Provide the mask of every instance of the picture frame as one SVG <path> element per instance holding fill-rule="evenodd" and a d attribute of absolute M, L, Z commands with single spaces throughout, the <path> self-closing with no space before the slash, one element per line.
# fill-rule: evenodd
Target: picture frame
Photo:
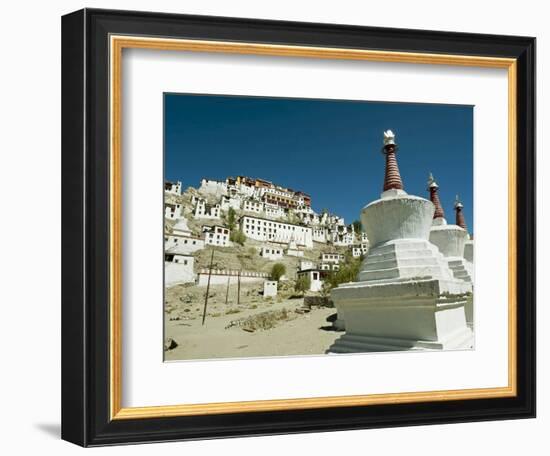
<path fill-rule="evenodd" d="M 83 446 L 94 446 L 177 440 L 327 431 L 535 417 L 535 51 L 535 38 L 244 19 L 121 11 L 86 9 L 62 17 L 62 439 Z M 122 224 L 121 99 L 122 87 L 121 61 L 123 49 L 148 49 L 192 52 L 294 57 L 299 59 L 354 60 L 461 67 L 503 68 L 507 70 L 509 103 L 508 118 L 508 385 L 504 387 L 342 396 L 136 407 L 122 407 L 123 367 L 121 342 L 122 320 Z"/>

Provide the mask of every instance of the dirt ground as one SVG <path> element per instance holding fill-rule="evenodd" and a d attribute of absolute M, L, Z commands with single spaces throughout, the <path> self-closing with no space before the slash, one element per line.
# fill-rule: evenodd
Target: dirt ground
<path fill-rule="evenodd" d="M 336 313 L 336 309 L 323 307 L 304 308 L 302 297 L 282 296 L 264 299 L 257 284 L 247 284 L 241 287 L 241 302 L 237 304 L 236 287 L 230 287 L 228 304 L 225 304 L 226 286 L 211 286 L 204 327 L 202 323 L 205 291 L 205 287 L 187 286 L 179 286 L 168 289 L 166 294 L 165 315 L 165 341 L 172 338 L 178 346 L 164 352 L 166 361 L 201 359 L 323 354 L 342 333 L 333 330 L 326 318 Z"/>

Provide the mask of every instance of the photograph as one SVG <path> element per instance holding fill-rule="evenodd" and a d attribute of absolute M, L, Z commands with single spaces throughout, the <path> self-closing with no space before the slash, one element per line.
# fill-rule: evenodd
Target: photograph
<path fill-rule="evenodd" d="M 163 216 L 164 238 L 164 361 L 176 361 L 408 351 L 475 350 L 473 159 L 475 106 L 391 101 L 287 98 L 210 94 L 164 93 L 164 212 Z"/>
<path fill-rule="evenodd" d="M 476 5 L 483 15 L 461 8 L 450 15 L 404 2 L 397 9 L 375 4 L 353 10 L 336 4 L 330 14 L 293 2 L 288 12 L 255 12 L 247 7 L 149 10 L 97 9 L 92 7 L 62 12 L 61 33 L 40 13 L 36 31 L 53 50 L 48 59 L 62 64 L 49 73 L 56 90 L 38 87 L 48 99 L 29 110 L 23 90 L 11 90 L 24 117 L 60 105 L 61 116 L 38 115 L 43 134 L 30 135 L 27 120 L 10 150 L 17 152 L 28 139 L 44 166 L 20 152 L 31 191 L 60 166 L 39 145 L 50 135 L 54 150 L 61 142 L 61 182 L 50 179 L 61 192 L 61 283 L 40 274 L 38 317 L 26 320 L 52 333 L 51 357 L 39 357 L 38 370 L 52 372 L 52 396 L 44 385 L 31 391 L 38 411 L 54 410 L 57 418 L 37 421 L 40 431 L 57 422 L 62 440 L 84 447 L 115 446 L 140 450 L 135 444 L 165 442 L 161 447 L 215 443 L 242 453 L 242 442 L 262 441 L 257 451 L 265 453 L 265 442 L 291 438 L 290 452 L 313 447 L 305 440 L 345 435 L 333 445 L 317 444 L 330 454 L 350 446 L 350 438 L 368 434 L 369 448 L 388 450 L 388 433 L 395 433 L 396 453 L 425 447 L 425 441 L 463 453 L 501 441 L 502 447 L 521 454 L 526 441 L 538 443 L 541 425 L 529 425 L 537 415 L 537 251 L 537 105 L 537 36 L 546 30 L 542 17 L 509 8 L 490 21 L 491 7 Z M 29 261 L 14 241 L 13 270 L 25 271 L 5 309 L 19 309 L 5 321 L 21 322 L 21 291 L 29 287 Z M 46 46 L 34 52 L 15 46 L 25 71 L 31 54 L 48 74 Z M 61 316 L 41 304 L 46 287 L 61 295 Z M 30 347 L 48 340 L 35 330 L 26 339 Z M 21 191 L 21 173 L 10 172 L 11 188 Z M 50 220 L 54 206 L 38 203 L 37 208 Z M 24 239 L 20 216 L 13 239 Z M 26 427 L 13 442 L 29 441 Z M 12 324 L 15 340 L 21 340 L 20 324 Z M 467 422 L 472 438 L 459 437 Z M 61 374 L 50 368 L 60 362 Z M 16 348 L 14 358 L 26 360 Z"/>

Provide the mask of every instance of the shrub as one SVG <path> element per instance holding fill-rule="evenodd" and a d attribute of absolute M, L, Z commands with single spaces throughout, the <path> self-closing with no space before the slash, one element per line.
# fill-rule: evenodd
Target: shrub
<path fill-rule="evenodd" d="M 236 221 L 237 217 L 236 216 L 236 212 L 234 208 L 230 207 L 227 213 L 225 218 L 226 222 L 226 227 L 233 231 L 236 225 Z"/>
<path fill-rule="evenodd" d="M 285 308 L 284 309 L 273 311 L 268 311 L 253 315 L 243 320 L 240 326 L 243 330 L 253 332 L 257 330 L 268 330 L 273 328 L 283 321 L 293 320 L 296 317 Z"/>
<path fill-rule="evenodd" d="M 296 292 L 300 293 L 304 296 L 305 292 L 309 290 L 311 286 L 311 281 L 309 276 L 305 275 L 300 275 L 296 281 L 295 286 L 294 288 Z"/>
<path fill-rule="evenodd" d="M 238 230 L 233 230 L 230 235 L 230 239 L 231 241 L 240 245 L 244 245 L 246 238 L 245 234 L 242 231 Z"/>
<path fill-rule="evenodd" d="M 280 263 L 277 263 L 272 266 L 270 274 L 270 279 L 275 281 L 279 281 L 282 276 L 286 273 L 286 268 L 284 264 Z"/>
<path fill-rule="evenodd" d="M 326 295 L 332 289 L 343 283 L 352 282 L 356 281 L 361 265 L 361 259 L 347 256 L 345 262 L 340 264 L 340 267 L 338 271 L 331 271 L 326 278 L 322 293 Z"/>

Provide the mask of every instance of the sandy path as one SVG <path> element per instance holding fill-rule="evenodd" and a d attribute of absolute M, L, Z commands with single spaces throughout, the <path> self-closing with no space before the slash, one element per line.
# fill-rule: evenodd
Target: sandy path
<path fill-rule="evenodd" d="M 336 311 L 332 308 L 313 308 L 310 313 L 299 314 L 293 312 L 302 306 L 302 299 L 293 299 L 277 303 L 262 303 L 255 309 L 245 307 L 241 308 L 239 313 L 225 315 L 226 307 L 220 304 L 214 305 L 209 309 L 205 324 L 201 325 L 201 314 L 197 312 L 189 313 L 189 320 L 170 321 L 168 314 L 165 318 L 166 337 L 174 339 L 178 344 L 177 348 L 165 352 L 166 361 L 175 360 L 225 358 L 322 354 L 342 333 L 320 328 L 329 326 L 325 319 Z M 232 321 L 270 310 L 284 309 L 289 310 L 294 319 L 281 322 L 273 329 L 248 332 L 239 327 L 226 328 Z"/>

